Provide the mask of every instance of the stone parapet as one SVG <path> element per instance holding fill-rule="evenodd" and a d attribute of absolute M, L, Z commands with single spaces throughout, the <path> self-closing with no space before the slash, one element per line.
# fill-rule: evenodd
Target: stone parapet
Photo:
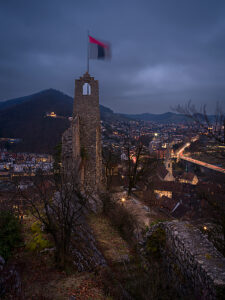
<path fill-rule="evenodd" d="M 179 292 L 184 296 L 194 294 L 197 299 L 213 300 L 218 299 L 225 299 L 225 258 L 220 254 L 209 240 L 194 226 L 187 222 L 171 221 L 173 222 L 168 222 L 160 223 L 150 228 L 150 229 L 146 234 L 144 241 L 142 243 L 141 252 L 147 255 L 149 244 L 149 240 L 151 237 L 159 228 L 165 232 L 165 244 L 160 246 L 161 257 L 170 280 L 176 287 Z"/>

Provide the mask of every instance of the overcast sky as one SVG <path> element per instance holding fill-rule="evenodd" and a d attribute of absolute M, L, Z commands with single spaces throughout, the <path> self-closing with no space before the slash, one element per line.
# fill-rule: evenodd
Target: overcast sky
<path fill-rule="evenodd" d="M 209 112 L 213 112 L 217 101 L 225 107 L 225 0 L 220 0 L 84 0 L 0 0 L 0 101 L 26 95 L 49 88 L 54 88 L 62 91 L 70 95 L 74 94 L 74 79 L 80 77 L 86 70 L 87 32 L 89 28 L 91 36 L 111 42 L 112 46 L 112 58 L 110 62 L 90 60 L 90 74 L 99 80 L 100 90 L 100 103 L 118 112 L 135 113 L 149 112 L 154 113 L 160 113 L 168 111 L 176 105 L 185 103 L 190 99 L 198 105 L 207 104 Z"/>

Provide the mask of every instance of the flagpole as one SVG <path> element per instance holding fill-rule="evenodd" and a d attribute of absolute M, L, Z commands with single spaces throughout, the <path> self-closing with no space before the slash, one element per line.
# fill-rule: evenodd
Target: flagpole
<path fill-rule="evenodd" d="M 87 73 L 89 73 L 89 29 L 87 32 Z"/>

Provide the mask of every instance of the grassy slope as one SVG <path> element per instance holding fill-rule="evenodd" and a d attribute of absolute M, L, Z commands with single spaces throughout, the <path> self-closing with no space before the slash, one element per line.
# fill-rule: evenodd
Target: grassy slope
<path fill-rule="evenodd" d="M 105 296 L 102 282 L 100 276 L 94 273 L 83 272 L 79 273 L 72 267 L 66 272 L 62 272 L 56 269 L 54 265 L 53 255 L 49 253 L 42 254 L 30 251 L 25 247 L 16 250 L 10 262 L 14 263 L 20 271 L 22 277 L 23 293 L 23 299 L 26 300 L 30 299 L 41 300 L 48 300 L 52 299 L 57 300 L 68 300 L 69 296 L 74 295 L 76 296 L 76 300 L 90 300 L 97 299 L 95 300 L 113 299 Z M 24 218 L 24 237 L 25 245 L 27 245 L 31 238 L 31 231 L 30 229 L 31 225 L 35 220 L 31 217 Z M 8 294 L 7 299 L 15 299 L 15 297 L 11 298 Z"/>

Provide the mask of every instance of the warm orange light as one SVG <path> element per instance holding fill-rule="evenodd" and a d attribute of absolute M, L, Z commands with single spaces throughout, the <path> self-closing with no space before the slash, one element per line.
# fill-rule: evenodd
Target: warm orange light
<path fill-rule="evenodd" d="M 202 228 L 206 231 L 207 230 L 207 226 L 205 226 Z"/>
<path fill-rule="evenodd" d="M 53 118 L 57 117 L 56 113 L 54 112 L 50 112 L 52 113 L 48 113 L 47 116 L 49 117 L 53 117 Z"/>
<path fill-rule="evenodd" d="M 121 202 L 125 202 L 127 200 L 123 197 L 121 200 Z"/>
<path fill-rule="evenodd" d="M 130 157 L 132 158 L 133 163 L 136 163 L 136 157 L 134 156 Z"/>

